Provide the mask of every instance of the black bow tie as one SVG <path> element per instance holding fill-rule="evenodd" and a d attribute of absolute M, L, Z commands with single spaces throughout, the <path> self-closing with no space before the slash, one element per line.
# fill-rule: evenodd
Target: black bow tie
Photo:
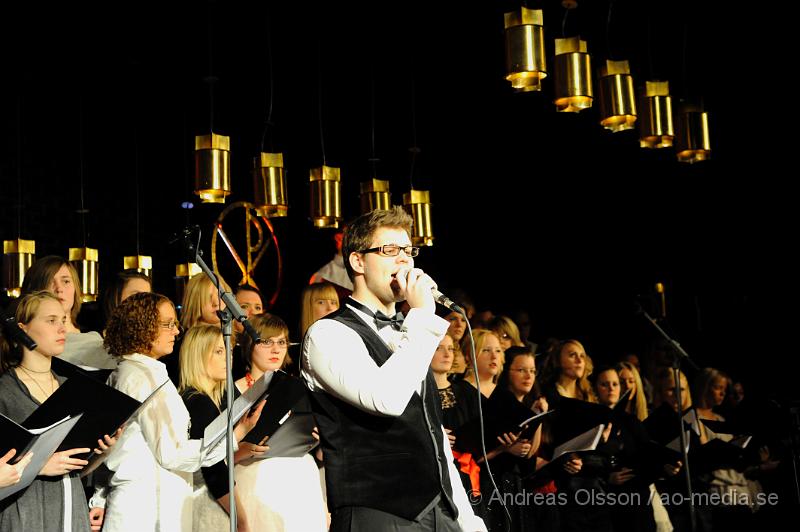
<path fill-rule="evenodd" d="M 401 329 L 404 318 L 403 312 L 397 312 L 394 316 L 390 317 L 379 311 L 375 312 L 359 302 L 349 297 L 346 303 L 373 317 L 375 324 L 379 331 L 386 326 L 392 326 L 392 328 L 399 331 Z"/>
<path fill-rule="evenodd" d="M 399 331 L 401 329 L 404 318 L 403 312 L 398 312 L 392 317 L 387 316 L 381 312 L 377 311 L 374 316 L 375 323 L 378 329 L 379 330 L 386 326 L 392 326 L 394 329 Z"/>

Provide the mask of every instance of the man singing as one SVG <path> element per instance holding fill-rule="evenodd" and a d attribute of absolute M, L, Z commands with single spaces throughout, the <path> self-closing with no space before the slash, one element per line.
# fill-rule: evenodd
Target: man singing
<path fill-rule="evenodd" d="M 310 389 L 323 449 L 332 532 L 347 531 L 486 531 L 484 523 L 475 516 L 461 484 L 441 421 L 441 414 L 436 385 L 428 369 L 432 356 L 450 324 L 434 314 L 433 280 L 413 264 L 419 248 L 412 246 L 409 235 L 412 219 L 399 206 L 389 210 L 376 210 L 358 217 L 346 230 L 342 250 L 345 265 L 355 288 L 352 295 L 338 311 L 314 323 L 308 331 L 303 343 L 302 374 Z M 404 300 L 411 306 L 407 318 L 395 314 L 395 303 Z"/>

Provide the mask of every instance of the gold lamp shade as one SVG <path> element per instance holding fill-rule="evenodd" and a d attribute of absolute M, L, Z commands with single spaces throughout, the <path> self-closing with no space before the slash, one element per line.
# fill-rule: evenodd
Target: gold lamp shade
<path fill-rule="evenodd" d="M 182 263 L 176 265 L 176 277 L 184 278 L 187 280 L 202 272 L 202 271 L 198 264 L 191 262 L 189 263 Z"/>
<path fill-rule="evenodd" d="M 640 147 L 653 149 L 671 147 L 673 144 L 674 132 L 672 114 L 672 101 L 669 91 L 669 83 L 665 81 L 647 81 L 641 93 L 641 98 L 639 122 L 640 128 Z"/>
<path fill-rule="evenodd" d="M 547 76 L 544 40 L 543 13 L 541 9 L 530 9 L 522 6 L 519 11 L 513 11 L 504 14 L 507 79 L 515 90 L 520 92 L 541 91 L 541 80 Z"/>
<path fill-rule="evenodd" d="M 676 121 L 676 129 L 675 144 L 678 162 L 693 163 L 709 160 L 711 152 L 710 135 L 708 124 L 708 114 L 700 106 L 692 104 L 682 104 L 678 110 Z"/>
<path fill-rule="evenodd" d="M 587 43 L 576 36 L 567 38 L 555 39 L 555 47 L 556 51 L 555 60 L 555 98 L 554 102 L 559 112 L 579 112 L 592 106 L 593 96 L 591 73 L 591 59 L 587 51 Z"/>
<path fill-rule="evenodd" d="M 230 137 L 213 133 L 209 135 L 195 136 L 195 194 L 199 196 L 203 203 L 224 203 L 226 196 L 231 193 L 230 176 Z"/>
<path fill-rule="evenodd" d="M 633 80 L 630 71 L 629 61 L 625 60 L 616 61 L 612 60 L 607 60 L 600 70 L 600 97 L 601 117 L 600 124 L 605 128 L 614 132 L 618 132 L 633 129 L 637 118 L 637 113 Z"/>
<path fill-rule="evenodd" d="M 83 247 L 77 248 L 69 248 L 69 261 L 77 271 L 81 286 L 81 291 L 83 295 L 82 302 L 89 302 L 96 301 L 99 291 L 99 271 L 98 250 L 94 248 Z"/>
<path fill-rule="evenodd" d="M 19 297 L 21 290 L 21 286 L 27 271 L 32 265 L 35 259 L 35 241 L 31 240 L 16 239 L 14 240 L 4 240 L 4 247 L 2 264 L 3 282 L 3 286 L 6 290 L 7 295 L 11 297 Z"/>
<path fill-rule="evenodd" d="M 432 224 L 430 193 L 426 190 L 416 190 L 412 189 L 403 195 L 403 202 L 405 210 L 413 217 L 413 223 L 411 239 L 413 244 L 417 246 L 432 246 L 434 239 Z"/>
<path fill-rule="evenodd" d="M 151 276 L 152 266 L 152 256 L 136 255 L 134 256 L 125 256 L 123 259 L 123 269 L 128 270 L 133 269 L 148 276 Z"/>
<path fill-rule="evenodd" d="M 343 219 L 341 212 L 340 179 L 340 168 L 324 166 L 310 170 L 310 212 L 314 226 L 320 228 L 338 228 Z"/>
<path fill-rule="evenodd" d="M 390 200 L 389 181 L 374 178 L 360 183 L 360 197 L 361 213 L 364 214 L 376 210 L 388 210 L 391 204 Z"/>
<path fill-rule="evenodd" d="M 276 217 L 284 217 L 288 215 L 288 207 L 287 192 L 282 153 L 270 153 L 262 152 L 255 160 L 253 174 L 254 196 L 255 209 L 258 215 L 269 218 Z"/>

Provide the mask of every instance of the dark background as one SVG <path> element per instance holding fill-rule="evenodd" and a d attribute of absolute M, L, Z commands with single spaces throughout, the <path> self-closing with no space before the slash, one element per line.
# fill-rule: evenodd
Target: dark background
<path fill-rule="evenodd" d="M 610 361 L 629 349 L 643 352 L 653 336 L 646 322 L 632 312 L 637 295 L 647 301 L 657 280 L 667 285 L 667 327 L 701 365 L 715 365 L 739 375 L 752 390 L 784 397 L 796 395 L 797 355 L 794 314 L 785 314 L 798 299 L 794 280 L 797 214 L 791 189 L 790 136 L 779 136 L 791 96 L 782 82 L 780 12 L 723 11 L 719 2 L 613 1 L 609 25 L 609 1 L 582 1 L 564 22 L 565 34 L 587 38 L 596 68 L 605 57 L 630 59 L 637 85 L 650 76 L 669 79 L 674 97 L 702 101 L 710 113 L 713 160 L 693 166 L 676 163 L 673 150 L 640 150 L 635 131 L 613 134 L 600 128 L 596 108 L 577 115 L 554 112 L 551 77 L 545 80 L 543 93 L 514 94 L 504 79 L 503 14 L 509 2 L 454 3 L 412 1 L 354 7 L 346 3 L 270 2 L 127 2 L 52 7 L 35 4 L 6 13 L 2 31 L 3 68 L 0 98 L 0 236 L 36 239 L 37 255 L 61 254 L 84 243 L 80 183 L 83 179 L 86 244 L 100 249 L 102 279 L 121 267 L 123 256 L 140 252 L 154 256 L 156 289 L 172 296 L 174 266 L 181 252 L 166 242 L 188 222 L 203 226 L 203 248 L 208 249 L 212 222 L 224 206 L 198 205 L 188 213 L 179 206 L 192 197 L 194 135 L 213 131 L 231 136 L 233 193 L 228 201 L 251 201 L 250 166 L 264 136 L 266 149 L 284 152 L 291 216 L 273 221 L 284 261 L 284 283 L 274 310 L 295 324 L 300 287 L 334 252 L 331 230 L 314 230 L 308 220 L 308 168 L 322 165 L 320 107 L 327 165 L 342 167 L 344 218 L 358 215 L 358 183 L 371 176 L 373 122 L 378 176 L 390 180 L 395 204 L 410 186 L 431 190 L 436 241 L 417 261 L 438 280 L 443 292 L 464 287 L 480 307 L 509 312 L 522 306 L 533 314 L 533 338 L 578 337 L 594 359 Z M 557 0 L 528 4 L 545 8 L 548 62 L 552 68 L 553 38 L 560 35 L 565 12 Z M 258 273 L 259 284 L 269 286 L 275 275 L 274 256 L 266 256 Z M 412 177 L 409 148 L 416 144 L 421 150 Z M 216 76 L 212 110 L 206 76 Z M 264 133 L 271 97 L 274 126 Z M 137 187 L 140 219 L 137 232 Z"/>

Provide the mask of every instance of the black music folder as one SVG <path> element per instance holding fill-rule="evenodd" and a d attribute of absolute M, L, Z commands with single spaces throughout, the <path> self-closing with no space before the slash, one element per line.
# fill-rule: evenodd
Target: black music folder
<path fill-rule="evenodd" d="M 526 439 L 532 439 L 536 430 L 543 422 L 546 416 L 555 413 L 555 408 L 548 411 L 536 414 L 518 424 L 519 438 Z"/>
<path fill-rule="evenodd" d="M 561 396 L 552 407 L 556 412 L 551 419 L 553 444 L 557 446 L 587 432 L 594 429 L 599 425 L 606 425 L 612 421 L 613 413 L 612 409 L 607 406 Z"/>
<path fill-rule="evenodd" d="M 318 445 L 319 441 L 311 435 L 316 425 L 312 412 L 290 412 L 286 414 L 276 430 L 270 436 L 266 443 L 270 448 L 263 456 L 254 458 L 263 459 L 277 457 L 300 457 L 306 454 Z"/>
<path fill-rule="evenodd" d="M 232 423 L 235 426 L 238 421 L 259 402 L 265 397 L 268 391 L 274 372 L 271 371 L 264 374 L 247 390 L 236 399 L 231 409 Z M 202 446 L 203 451 L 218 443 L 225 435 L 227 431 L 228 419 L 229 413 L 227 407 L 205 428 Z"/>
<path fill-rule="evenodd" d="M 21 424 L 26 428 L 48 426 L 66 417 L 84 413 L 81 419 L 59 445 L 57 451 L 83 447 L 93 449 L 97 446 L 97 440 L 107 434 L 112 435 L 130 418 L 136 414 L 160 389 L 163 383 L 143 402 L 137 400 L 120 391 L 93 378 L 79 370 L 74 372 L 60 387 Z"/>
<path fill-rule="evenodd" d="M 308 402 L 308 391 L 303 382 L 290 376 L 281 370 L 274 372 L 266 394 L 267 401 L 256 425 L 242 440 L 246 442 L 259 444 L 266 436 L 274 435 L 285 420 L 287 415 L 290 411 L 295 414 L 311 412 Z M 292 424 L 297 423 L 293 420 Z"/>
<path fill-rule="evenodd" d="M 664 444 L 672 441 L 680 436 L 680 425 L 678 419 L 678 415 L 668 403 L 664 403 L 650 413 L 650 414 L 643 422 L 649 436 L 657 442 Z M 700 436 L 699 422 L 694 408 L 689 408 L 683 414 L 683 425 L 684 430 L 689 430 L 696 435 Z"/>
<path fill-rule="evenodd" d="M 0 455 L 5 455 L 12 447 L 17 452 L 9 463 L 15 464 L 29 452 L 33 453 L 31 461 L 24 470 L 18 483 L 0 489 L 0 500 L 13 494 L 27 487 L 32 482 L 63 440 L 81 419 L 81 413 L 76 416 L 62 419 L 51 425 L 41 428 L 27 429 L 0 413 L 0 446 Z"/>

